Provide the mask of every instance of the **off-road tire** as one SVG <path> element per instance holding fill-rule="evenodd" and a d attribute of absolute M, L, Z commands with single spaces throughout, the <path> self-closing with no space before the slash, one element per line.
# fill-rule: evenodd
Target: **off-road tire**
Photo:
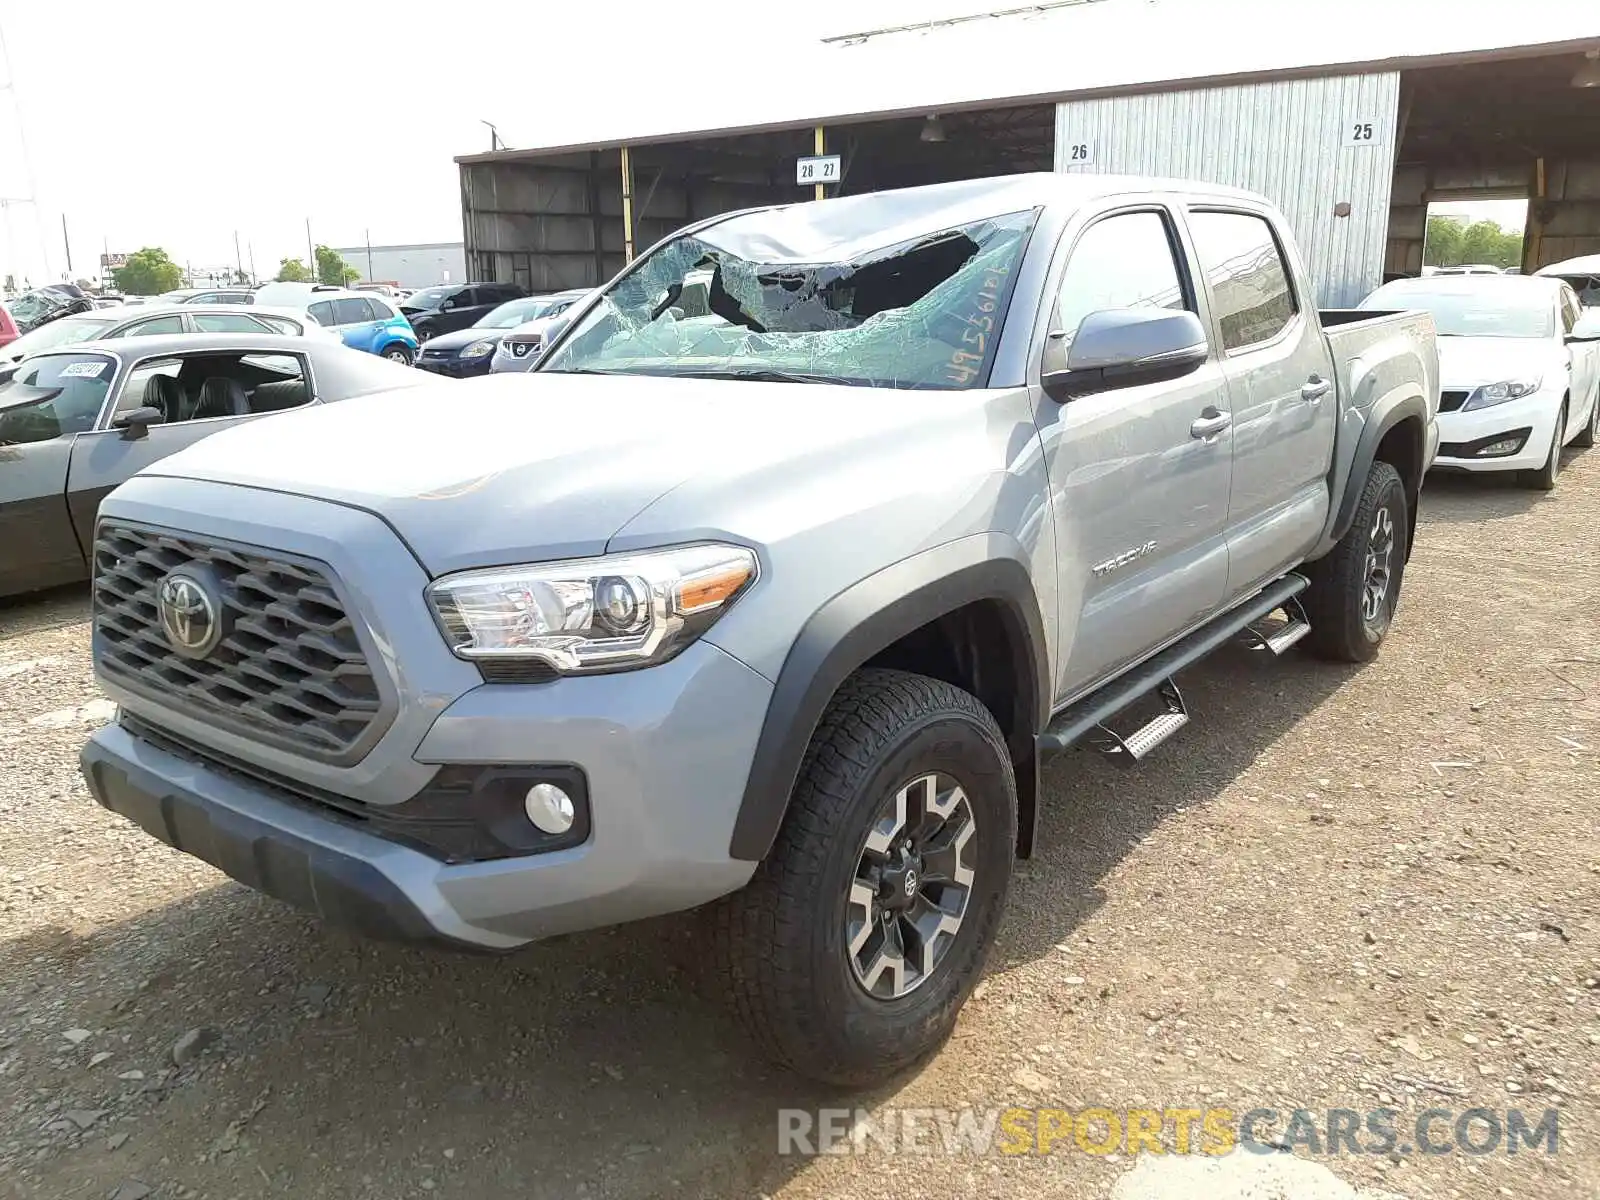
<path fill-rule="evenodd" d="M 1393 619 L 1402 586 L 1410 526 L 1407 498 L 1399 472 L 1388 462 L 1375 461 L 1369 471 L 1352 523 L 1330 554 L 1308 565 L 1311 586 L 1301 599 L 1312 629 L 1304 644 L 1316 656 L 1334 661 L 1365 662 L 1375 657 Z M 1386 507 L 1396 540 L 1391 554 L 1386 599 L 1378 620 L 1368 620 L 1361 607 L 1368 580 L 1368 555 L 1380 510 Z"/>
<path fill-rule="evenodd" d="M 1596 384 L 1596 393 L 1591 402 L 1589 418 L 1584 428 L 1576 436 L 1570 444 L 1577 448 L 1591 448 L 1595 445 L 1600 428 L 1600 383 Z"/>
<path fill-rule="evenodd" d="M 1566 425 L 1568 411 L 1567 404 L 1564 400 L 1557 416 L 1555 429 L 1549 453 L 1545 462 L 1540 468 L 1524 471 L 1519 474 L 1519 481 L 1524 487 L 1543 492 L 1549 492 L 1555 489 L 1561 466 L 1561 454 L 1563 446 L 1562 435 Z"/>
<path fill-rule="evenodd" d="M 713 981 L 764 1053 L 800 1074 L 832 1084 L 864 1087 L 892 1077 L 937 1049 L 954 1026 L 959 1010 L 979 980 L 1005 906 L 1016 842 L 1016 790 L 1011 760 L 995 718 L 973 695 L 942 681 L 897 671 L 865 669 L 848 678 L 835 695 L 812 736 L 777 841 L 747 887 L 704 910 L 714 948 Z M 968 796 L 978 841 L 966 916 L 943 956 L 919 987 L 893 1000 L 869 996 L 852 972 L 845 930 L 846 899 L 864 841 L 883 801 L 920 775 L 934 771 L 953 776 Z"/>

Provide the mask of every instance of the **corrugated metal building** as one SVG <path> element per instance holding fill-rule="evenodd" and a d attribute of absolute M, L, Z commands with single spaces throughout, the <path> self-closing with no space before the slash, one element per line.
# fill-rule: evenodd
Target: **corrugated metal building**
<path fill-rule="evenodd" d="M 1199 178 L 1263 191 L 1290 215 L 1325 306 L 1353 305 L 1386 274 L 1420 270 L 1427 205 L 1431 200 L 1530 198 L 1526 267 L 1600 249 L 1600 87 L 1575 87 L 1600 44 L 1600 3 L 1529 0 L 1493 21 L 1478 20 L 1454 0 L 1342 0 L 1056 0 L 1019 9 L 833 38 L 786 54 L 785 75 L 828 86 L 658 89 L 641 78 L 639 105 L 571 106 L 542 147 L 459 157 L 467 263 L 474 276 L 540 289 L 594 284 L 617 272 L 632 254 L 686 221 L 747 205 L 810 198 L 796 180 L 795 160 L 821 148 L 842 157 L 841 177 L 827 195 L 1026 170 L 1104 171 Z"/>
<path fill-rule="evenodd" d="M 346 262 L 360 271 L 364 281 L 389 283 L 408 288 L 419 288 L 444 283 L 467 281 L 464 246 L 461 242 L 362 246 L 336 249 Z"/>

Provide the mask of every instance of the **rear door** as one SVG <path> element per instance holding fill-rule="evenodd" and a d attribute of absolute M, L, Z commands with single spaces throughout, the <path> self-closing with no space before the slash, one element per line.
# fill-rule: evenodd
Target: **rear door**
<path fill-rule="evenodd" d="M 73 444 L 67 482 L 68 505 L 81 535 L 89 538 L 100 502 L 105 495 L 138 471 L 211 434 L 256 419 L 261 413 L 281 410 L 309 400 L 309 386 L 294 393 L 295 383 L 308 384 L 310 378 L 303 356 L 277 353 L 208 351 L 203 354 L 167 355 L 138 361 L 127 372 L 113 403 L 95 431 L 80 435 Z M 193 413 L 204 380 L 217 375 L 243 380 L 250 398 L 251 415 L 179 420 L 150 426 L 145 437 L 130 438 L 112 425 L 117 415 L 146 404 L 156 376 L 166 376 L 182 395 L 181 412 Z M 288 404 L 282 399 L 285 392 L 293 393 Z M 258 360 L 267 370 L 256 368 Z"/>
<path fill-rule="evenodd" d="M 67 583 L 85 577 L 87 569 L 84 551 L 74 530 L 65 492 L 71 453 L 76 438 L 95 427 L 116 374 L 116 361 L 106 354 L 44 354 L 22 364 L 13 379 L 0 385 L 0 596 Z"/>
<path fill-rule="evenodd" d="M 1293 281 L 1304 277 L 1267 215 L 1259 210 L 1191 206 L 1187 220 L 1197 259 L 1208 283 L 1214 343 L 1221 347 L 1233 428 L 1232 490 L 1228 508 L 1228 598 L 1239 598 L 1278 575 L 1314 545 L 1326 525 L 1329 501 L 1327 481 L 1334 444 L 1338 405 L 1329 353 L 1309 297 L 1298 295 Z"/>
<path fill-rule="evenodd" d="M 1046 458 L 1062 569 L 1058 596 L 1063 663 L 1057 683 L 1057 701 L 1064 703 L 1154 648 L 1169 642 L 1211 615 L 1221 603 L 1227 576 L 1226 519 L 1230 483 L 1232 435 L 1226 424 L 1207 433 L 1227 402 L 1223 369 L 1214 354 L 1200 369 L 1178 380 L 1104 390 L 1061 403 L 1040 395 L 1037 420 Z M 1084 316 L 1098 310 L 1150 306 L 1204 312 L 1171 209 L 1144 204 L 1098 217 L 1076 237 L 1060 270 L 1043 366 L 1047 370 L 1063 366 L 1071 340 Z"/>
<path fill-rule="evenodd" d="M 346 345 L 370 353 L 375 352 L 375 343 L 379 327 L 372 307 L 366 299 L 361 297 L 345 297 L 331 301 L 334 311 L 335 328 Z"/>

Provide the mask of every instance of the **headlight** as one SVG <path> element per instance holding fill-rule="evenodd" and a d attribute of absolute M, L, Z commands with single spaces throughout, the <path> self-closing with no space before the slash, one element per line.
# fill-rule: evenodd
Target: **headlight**
<path fill-rule="evenodd" d="M 1472 391 L 1463 405 L 1463 411 L 1490 407 L 1534 393 L 1542 386 L 1542 381 L 1539 377 L 1529 379 L 1503 381 L 1480 386 Z"/>
<path fill-rule="evenodd" d="M 494 340 L 484 340 L 471 343 L 462 351 L 460 357 L 467 359 L 473 359 L 488 356 L 493 352 L 496 344 Z"/>
<path fill-rule="evenodd" d="M 670 658 L 704 632 L 757 578 L 759 564 L 754 553 L 744 547 L 712 543 L 639 553 L 467 572 L 439 580 L 428 588 L 427 597 L 454 652 L 463 659 L 540 660 L 566 674 L 646 666 Z"/>

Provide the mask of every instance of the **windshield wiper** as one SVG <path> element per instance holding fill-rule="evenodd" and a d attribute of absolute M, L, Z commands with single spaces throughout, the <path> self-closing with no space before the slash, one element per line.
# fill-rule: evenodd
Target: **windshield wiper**
<path fill-rule="evenodd" d="M 864 381 L 848 379 L 819 374 L 763 368 L 669 372 L 674 377 L 713 379 L 733 379 L 749 381 L 778 382 L 809 384 L 868 386 Z"/>

